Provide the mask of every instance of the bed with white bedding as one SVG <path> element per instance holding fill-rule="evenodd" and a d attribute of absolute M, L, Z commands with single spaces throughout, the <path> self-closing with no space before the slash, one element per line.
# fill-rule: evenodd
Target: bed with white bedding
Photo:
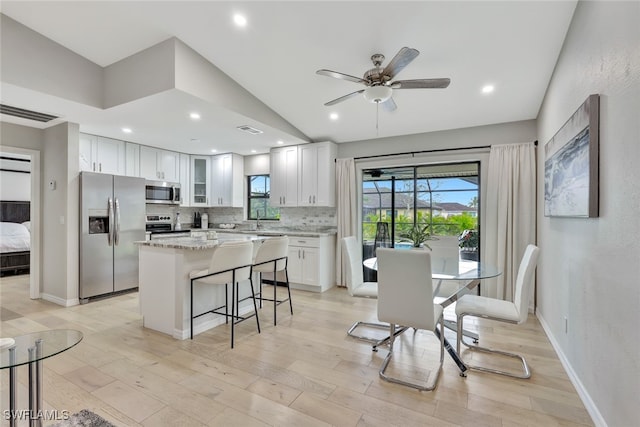
<path fill-rule="evenodd" d="M 30 263 L 30 224 L 29 220 L 30 210 L 30 202 L 10 201 L 0 201 L 0 274 L 27 272 L 29 271 Z"/>

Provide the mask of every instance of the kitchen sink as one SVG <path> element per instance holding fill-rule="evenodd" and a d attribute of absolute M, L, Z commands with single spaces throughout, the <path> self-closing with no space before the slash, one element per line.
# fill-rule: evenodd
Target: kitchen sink
<path fill-rule="evenodd" d="M 257 231 L 256 234 L 258 236 L 281 236 L 285 235 L 285 233 L 278 231 Z"/>

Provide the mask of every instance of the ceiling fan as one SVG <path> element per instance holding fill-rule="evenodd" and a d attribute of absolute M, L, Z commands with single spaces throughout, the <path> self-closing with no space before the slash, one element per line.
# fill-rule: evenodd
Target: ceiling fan
<path fill-rule="evenodd" d="M 419 55 L 419 51 L 413 48 L 403 47 L 383 69 L 382 64 L 386 56 L 379 54 L 375 54 L 371 56 L 374 67 L 364 73 L 362 78 L 326 69 L 319 69 L 316 74 L 363 84 L 365 88 L 348 94 L 327 102 L 324 106 L 331 106 L 353 97 L 359 94 L 363 94 L 365 99 L 382 106 L 385 111 L 394 111 L 397 107 L 392 97 L 393 89 L 416 89 L 447 88 L 451 82 L 449 78 L 401 80 L 392 81 L 394 77 Z"/>

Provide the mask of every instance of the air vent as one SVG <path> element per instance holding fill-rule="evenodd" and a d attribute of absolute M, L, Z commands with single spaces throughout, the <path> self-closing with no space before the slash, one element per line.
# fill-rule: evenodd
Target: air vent
<path fill-rule="evenodd" d="M 241 125 L 243 126 L 239 126 L 236 128 L 242 131 L 247 132 L 254 135 L 261 134 L 264 132 L 260 130 L 247 125 Z"/>
<path fill-rule="evenodd" d="M 57 116 L 24 109 L 11 106 L 3 104 L 0 104 L 0 113 L 3 114 L 36 121 L 43 122 L 48 122 L 58 118 Z"/>

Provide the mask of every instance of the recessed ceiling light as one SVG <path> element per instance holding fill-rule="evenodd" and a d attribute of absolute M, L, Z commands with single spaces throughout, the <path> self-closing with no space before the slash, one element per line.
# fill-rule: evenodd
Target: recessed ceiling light
<path fill-rule="evenodd" d="M 194 120 L 197 120 L 201 118 L 200 114 L 196 112 L 192 112 L 191 114 L 190 112 L 190 118 Z"/>
<path fill-rule="evenodd" d="M 246 17 L 240 14 L 235 14 L 233 18 L 235 24 L 239 27 L 244 27 L 247 25 L 247 21 Z"/>
<path fill-rule="evenodd" d="M 495 88 L 494 87 L 493 85 L 485 85 L 482 89 L 482 93 L 487 94 L 493 92 Z"/>
<path fill-rule="evenodd" d="M 216 149 L 212 149 L 211 152 L 214 153 L 218 151 Z"/>
<path fill-rule="evenodd" d="M 336 120 L 340 117 L 339 116 L 337 113 L 333 112 L 334 113 L 330 113 L 329 117 L 330 119 L 335 121 Z"/>
<path fill-rule="evenodd" d="M 282 145 L 285 143 L 281 140 L 278 140 L 277 143 L 278 145 Z"/>
<path fill-rule="evenodd" d="M 132 133 L 132 129 L 124 127 L 123 129 L 122 127 L 122 131 L 125 133 Z"/>
<path fill-rule="evenodd" d="M 254 148 L 253 150 L 252 148 L 251 153 L 256 153 L 257 152 Z"/>

